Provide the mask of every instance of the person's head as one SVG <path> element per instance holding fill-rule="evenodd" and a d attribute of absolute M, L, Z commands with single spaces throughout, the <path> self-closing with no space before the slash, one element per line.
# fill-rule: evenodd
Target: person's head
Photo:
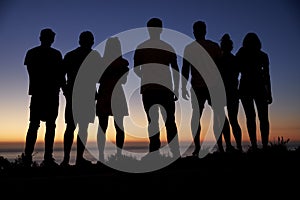
<path fill-rule="evenodd" d="M 121 45 L 120 41 L 118 37 L 113 37 L 109 38 L 106 42 L 106 43 L 103 57 L 106 58 L 115 60 L 117 58 L 121 56 L 122 56 Z"/>
<path fill-rule="evenodd" d="M 158 18 L 151 18 L 147 23 L 148 30 L 150 37 L 157 37 L 161 34 L 163 25 L 162 22 L 162 20 Z"/>
<path fill-rule="evenodd" d="M 193 25 L 193 33 L 197 41 L 198 39 L 202 40 L 200 39 L 205 39 L 206 31 L 206 26 L 205 22 L 201 21 L 196 21 Z"/>
<path fill-rule="evenodd" d="M 85 31 L 81 33 L 79 37 L 79 43 L 81 47 L 87 48 L 91 48 L 93 46 L 94 42 L 94 37 L 92 33 L 93 32 L 87 31 Z"/>
<path fill-rule="evenodd" d="M 233 48 L 233 41 L 231 39 L 229 34 L 227 33 L 222 36 L 220 46 L 222 51 L 225 52 L 231 52 Z"/>
<path fill-rule="evenodd" d="M 46 28 L 41 30 L 39 39 L 40 39 L 42 45 L 44 46 L 48 46 L 50 47 L 54 41 L 55 36 L 55 32 L 51 31 L 53 30 L 49 28 Z"/>
<path fill-rule="evenodd" d="M 248 49 L 255 50 L 260 50 L 262 45 L 261 46 L 261 42 L 258 36 L 256 36 L 258 35 L 252 32 L 248 32 L 250 33 L 247 33 L 243 40 L 243 47 Z"/>

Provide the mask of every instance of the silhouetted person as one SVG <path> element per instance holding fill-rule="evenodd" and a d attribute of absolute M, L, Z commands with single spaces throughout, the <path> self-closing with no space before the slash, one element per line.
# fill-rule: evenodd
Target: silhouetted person
<path fill-rule="evenodd" d="M 76 119 L 73 119 L 75 115 L 73 111 L 74 105 L 74 95 L 73 97 L 74 89 L 74 85 L 80 68 L 88 66 L 89 59 L 93 54 L 97 55 L 96 51 L 91 49 L 94 43 L 94 38 L 93 34 L 89 31 L 82 31 L 79 37 L 79 47 L 69 52 L 64 56 L 63 63 L 66 79 L 66 86 L 64 91 L 64 95 L 66 99 L 65 116 L 66 129 L 64 135 L 64 157 L 61 166 L 69 166 L 71 148 L 73 143 L 74 136 L 74 132 L 78 123 L 77 145 L 76 164 L 78 166 L 84 166 L 92 164 L 91 161 L 86 160 L 83 155 L 84 155 L 85 146 L 87 141 L 88 129 L 89 123 L 94 121 L 95 113 L 94 109 L 95 105 L 93 102 L 95 103 L 94 97 L 92 102 L 81 105 L 84 112 L 78 114 Z M 85 91 L 82 91 L 80 95 L 86 99 Z M 95 63 L 91 62 L 91 65 L 99 65 L 99 63 Z M 94 88 L 94 95 L 95 93 L 95 87 Z M 78 120 L 79 114 L 80 118 Z"/>
<path fill-rule="evenodd" d="M 249 32 L 251 33 L 247 33 L 243 40 L 243 44 L 236 54 L 241 75 L 239 88 L 239 92 L 241 100 L 245 113 L 247 121 L 247 126 L 248 132 L 250 139 L 251 145 L 251 149 L 256 150 L 257 148 L 256 123 L 256 117 L 255 104 L 257 111 L 258 115 L 260 124 L 261 140 L 263 148 L 267 148 L 269 141 L 269 126 L 268 105 L 272 103 L 272 98 L 270 77 L 269 70 L 269 58 L 267 54 L 261 50 L 262 46 L 259 37 L 255 33 Z"/>
<path fill-rule="evenodd" d="M 35 145 L 38 131 L 41 121 L 46 123 L 46 131 L 44 140 L 45 144 L 44 160 L 40 165 L 49 166 L 56 166 L 57 164 L 53 157 L 53 148 L 55 136 L 56 120 L 58 115 L 59 101 L 59 94 L 64 82 L 62 66 L 62 56 L 61 52 L 51 47 L 55 38 L 55 33 L 49 28 L 41 30 L 39 39 L 41 43 L 40 46 L 35 47 L 27 51 L 24 63 L 27 67 L 29 78 L 29 95 L 31 95 L 30 106 L 30 122 L 26 137 L 25 153 L 23 158 L 26 165 L 31 165 L 32 161 L 32 155 Z"/>
<path fill-rule="evenodd" d="M 114 126 L 116 131 L 116 135 L 117 157 L 120 157 L 122 154 L 122 150 L 124 143 L 125 135 L 123 123 L 124 117 L 128 115 L 128 110 L 127 103 L 123 89 L 122 85 L 127 82 L 127 77 L 129 69 L 128 67 L 129 63 L 127 60 L 122 57 L 121 47 L 121 43 L 117 37 L 112 37 L 107 40 L 103 57 L 103 61 L 102 63 L 106 68 L 99 81 L 99 85 L 97 97 L 96 110 L 96 114 L 99 120 L 99 125 L 97 139 L 98 143 L 99 155 L 99 161 L 104 161 L 104 151 L 106 139 L 105 135 L 108 127 L 109 116 L 114 116 Z"/>
<path fill-rule="evenodd" d="M 200 141 L 201 123 L 200 121 L 204 108 L 206 100 L 211 107 L 211 101 L 209 92 L 206 84 L 203 77 L 197 70 L 186 58 L 191 58 L 199 63 L 201 58 L 200 52 L 195 52 L 200 44 L 207 52 L 217 66 L 219 65 L 221 54 L 221 50 L 218 44 L 210 40 L 206 39 L 206 26 L 205 22 L 201 21 L 196 21 L 193 25 L 193 33 L 196 40 L 186 46 L 184 51 L 184 55 L 182 69 L 182 97 L 187 101 L 190 97 L 189 93 L 187 89 L 187 85 L 190 75 L 191 77 L 191 86 L 194 92 L 191 96 L 192 110 L 192 132 L 197 131 L 193 135 L 194 144 L 195 146 L 192 156 L 198 156 L 201 148 Z M 225 117 L 225 124 L 220 124 L 221 119 L 226 116 L 225 115 L 224 107 L 216 106 L 212 107 L 213 111 L 214 121 L 213 125 L 218 147 L 218 151 L 222 152 L 224 151 L 222 143 L 222 135 L 218 136 L 218 134 L 216 130 L 220 129 L 226 135 L 230 134 L 228 119 L 227 121 Z"/>
<path fill-rule="evenodd" d="M 177 58 L 175 51 L 172 46 L 160 39 L 160 35 L 162 31 L 162 21 L 157 18 L 151 18 L 147 23 L 148 30 L 150 38 L 139 45 L 138 46 L 134 54 L 134 71 L 141 79 L 141 91 L 144 109 L 147 115 L 148 123 L 148 131 L 150 143 L 149 146 L 149 152 L 158 151 L 161 146 L 159 124 L 159 108 L 166 126 L 167 139 L 171 152 L 174 158 L 180 156 L 177 127 L 175 121 L 175 102 L 178 96 L 179 80 Z M 174 70 L 172 74 L 171 68 Z"/>
<path fill-rule="evenodd" d="M 239 70 L 237 64 L 236 58 L 231 52 L 233 49 L 233 43 L 231 39 L 229 34 L 224 34 L 221 39 L 220 45 L 222 52 L 222 54 L 219 65 L 219 69 L 224 83 L 226 93 L 227 111 L 229 120 L 236 143 L 236 146 L 239 151 L 242 151 L 242 147 L 241 142 L 242 135 L 240 126 L 238 122 L 239 99 L 238 93 L 239 77 Z M 225 143 L 230 143 L 230 134 L 228 135 L 224 135 L 224 139 L 228 141 Z M 228 123 L 226 119 L 225 123 Z"/>

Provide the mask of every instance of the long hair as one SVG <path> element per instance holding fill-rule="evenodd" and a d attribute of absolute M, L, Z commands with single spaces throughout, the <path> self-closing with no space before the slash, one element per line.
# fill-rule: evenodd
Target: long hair
<path fill-rule="evenodd" d="M 105 48 L 103 56 L 104 59 L 110 62 L 111 62 L 122 56 L 121 44 L 119 38 L 117 37 L 110 37 L 106 42 Z"/>
<path fill-rule="evenodd" d="M 248 33 L 247 33 L 243 40 L 243 47 L 248 49 L 255 50 L 261 50 L 262 45 L 260 40 L 258 36 L 256 36 L 258 35 L 252 32 Z"/>

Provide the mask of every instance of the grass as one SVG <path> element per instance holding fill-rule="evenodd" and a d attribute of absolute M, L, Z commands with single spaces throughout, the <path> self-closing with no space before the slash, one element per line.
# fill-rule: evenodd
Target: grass
<path fill-rule="evenodd" d="M 246 151 L 242 153 L 227 153 L 211 152 L 202 158 L 187 156 L 173 162 L 169 165 L 161 169 L 155 171 L 143 173 L 130 173 L 112 168 L 105 165 L 96 165 L 86 168 L 79 168 L 75 166 L 68 168 L 62 168 L 46 169 L 36 164 L 30 168 L 24 168 L 21 157 L 16 158 L 12 163 L 5 158 L 0 156 L 0 187 L 3 194 L 6 193 L 17 195 L 16 188 L 19 194 L 28 194 L 31 199 L 32 192 L 37 193 L 51 195 L 56 198 L 58 193 L 64 195 L 77 197 L 77 191 L 83 191 L 86 195 L 90 194 L 94 196 L 95 192 L 100 194 L 119 195 L 127 195 L 131 197 L 139 191 L 148 196 L 157 195 L 157 191 L 163 192 L 178 197 L 179 194 L 184 194 L 187 199 L 187 193 L 200 192 L 202 194 L 212 191 L 214 195 L 217 189 L 219 195 L 221 189 L 224 194 L 237 191 L 257 198 L 257 194 L 250 189 L 259 190 L 260 195 L 265 194 L 272 199 L 272 193 L 265 188 L 271 188 L 284 194 L 284 198 L 289 199 L 288 194 L 295 194 L 298 190 L 298 184 L 291 184 L 300 180 L 300 147 L 290 151 L 287 146 L 290 140 L 286 140 L 281 137 L 273 141 L 267 151 L 260 150 L 256 152 Z M 151 164 L 151 160 L 144 159 L 138 160 L 136 157 L 124 155 L 120 157 L 112 155 L 106 161 L 106 165 L 117 166 L 121 165 L 139 167 Z M 169 155 L 162 154 L 157 158 L 164 161 L 172 158 Z M 50 188 L 55 188 L 55 193 L 51 194 L 47 193 Z M 73 188 L 70 190 L 65 188 L 67 187 Z M 223 192 L 226 188 L 227 192 Z M 278 197 L 278 194 L 273 198 Z"/>

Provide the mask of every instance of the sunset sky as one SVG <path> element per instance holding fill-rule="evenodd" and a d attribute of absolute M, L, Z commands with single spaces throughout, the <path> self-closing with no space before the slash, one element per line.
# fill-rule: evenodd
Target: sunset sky
<path fill-rule="evenodd" d="M 258 0 L 247 1 L 233 0 L 209 0 L 161 1 L 157 0 L 145 1 L 130 0 L 126 1 L 118 1 L 114 0 L 106 1 L 55 1 L 29 1 L 5 0 L 0 2 L 0 89 L 1 93 L 0 112 L 0 142 L 15 141 L 25 141 L 29 114 L 28 77 L 26 69 L 23 64 L 26 51 L 35 46 L 39 45 L 39 31 L 46 27 L 50 27 L 57 33 L 53 47 L 58 49 L 64 54 L 78 46 L 78 35 L 85 30 L 93 31 L 95 38 L 95 46 L 108 38 L 121 32 L 146 26 L 146 22 L 152 17 L 162 18 L 164 27 L 185 34 L 193 39 L 192 24 L 199 19 L 207 23 L 207 38 L 219 43 L 221 36 L 225 33 L 229 33 L 234 43 L 233 54 L 241 46 L 243 38 L 248 32 L 256 32 L 262 41 L 262 50 L 269 54 L 271 82 L 274 102 L 270 105 L 270 122 L 271 126 L 270 141 L 279 136 L 295 141 L 300 140 L 300 61 L 299 57 L 300 33 L 300 3 L 296 0 L 268 0 L 264 1 Z M 145 115 L 139 101 L 139 94 L 135 93 L 129 102 L 131 116 L 125 120 L 126 131 L 129 135 L 139 138 L 146 138 L 145 128 L 146 126 Z M 189 131 L 189 119 L 190 107 L 189 102 L 180 99 L 177 105 L 182 109 L 186 116 L 176 120 L 180 130 L 179 134 L 180 140 L 192 140 Z M 60 99 L 60 110 L 57 122 L 56 141 L 62 141 L 65 127 L 63 114 L 65 103 L 62 93 Z M 240 107 L 239 119 L 243 132 L 243 140 L 248 141 L 248 137 L 243 108 Z M 203 118 L 203 126 L 208 129 L 210 122 L 210 115 L 208 105 Z M 134 75 L 130 75 L 130 79 L 125 88 L 138 84 L 138 80 Z M 44 134 L 44 124 L 42 123 L 39 135 L 39 141 L 43 140 Z M 124 56 L 129 60 L 132 68 L 132 53 Z M 141 129 L 132 128 L 133 123 Z M 179 57 L 177 62 L 181 67 L 181 61 Z M 92 133 L 90 139 L 97 139 Z M 260 134 L 258 130 L 257 134 L 260 141 Z M 94 127 L 96 123 L 91 126 L 91 131 Z M 109 135 L 113 138 L 113 131 Z"/>

